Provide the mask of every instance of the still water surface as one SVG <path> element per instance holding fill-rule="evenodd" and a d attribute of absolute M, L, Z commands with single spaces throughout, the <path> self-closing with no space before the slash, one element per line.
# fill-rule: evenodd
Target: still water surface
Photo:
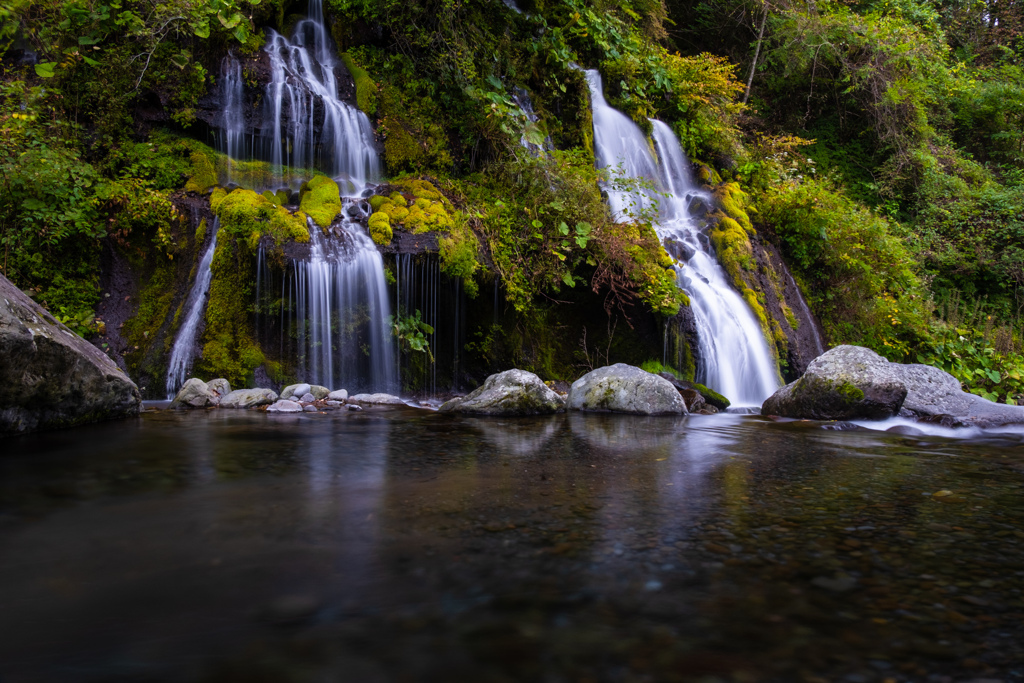
<path fill-rule="evenodd" d="M 0 467 L 0 681 L 53 681 L 905 681 L 1024 680 L 1024 442 L 1014 433 L 955 439 L 829 429 L 821 423 L 777 423 L 750 414 L 653 418 L 577 414 L 527 419 L 464 419 L 410 408 L 350 413 L 275 415 L 247 411 L 155 412 L 138 419 L 4 441 Z"/>

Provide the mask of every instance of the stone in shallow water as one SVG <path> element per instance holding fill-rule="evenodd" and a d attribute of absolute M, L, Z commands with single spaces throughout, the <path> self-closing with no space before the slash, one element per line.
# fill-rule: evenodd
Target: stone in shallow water
<path fill-rule="evenodd" d="M 297 384 L 286 386 L 282 391 L 280 395 L 282 399 L 291 399 L 293 396 L 297 398 L 307 393 L 309 393 L 312 387 L 307 383 L 303 383 L 301 384 Z"/>
<path fill-rule="evenodd" d="M 171 409 L 184 408 L 202 408 L 211 405 L 216 405 L 219 401 L 219 396 L 209 388 L 208 384 L 197 378 L 190 378 L 184 384 L 168 407 Z"/>
<path fill-rule="evenodd" d="M 4 277 L 0 275 L 0 433 L 21 433 L 44 429 L 61 428 L 98 420 L 139 415 L 141 399 L 138 388 L 104 353 L 68 329 Z"/>
<path fill-rule="evenodd" d="M 289 400 L 279 400 L 275 403 L 267 408 L 267 412 L 274 412 L 291 413 L 302 412 L 302 407 L 299 403 Z"/>
<path fill-rule="evenodd" d="M 439 408 L 440 412 L 454 412 L 468 414 L 499 416 L 521 416 L 558 413 L 565 410 L 565 401 L 554 391 L 544 384 L 537 375 L 523 370 L 514 369 L 489 376 L 484 384 L 466 396 L 448 401 Z"/>
<path fill-rule="evenodd" d="M 356 403 L 382 405 L 405 405 L 405 402 L 399 397 L 384 393 L 376 393 L 372 394 L 357 394 L 349 398 L 347 402 Z"/>
<path fill-rule="evenodd" d="M 304 403 L 310 403 L 315 402 L 316 398 L 311 392 L 307 392 L 301 396 L 298 400 Z"/>
<path fill-rule="evenodd" d="M 907 395 L 907 389 L 893 364 L 869 349 L 853 346 L 838 346 L 812 361 L 801 378 L 779 390 L 765 401 L 762 407 L 762 414 L 799 418 L 827 420 L 886 419 L 898 413 Z"/>
<path fill-rule="evenodd" d="M 317 408 L 315 406 L 311 405 L 306 405 L 301 409 L 306 412 L 317 412 Z"/>
<path fill-rule="evenodd" d="M 221 408 L 246 408 L 272 404 L 276 401 L 278 397 L 276 393 L 269 389 L 242 389 L 233 391 L 228 394 L 221 400 L 219 404 Z"/>
<path fill-rule="evenodd" d="M 231 392 L 231 388 L 228 380 L 221 378 L 217 378 L 207 383 L 209 390 L 216 394 L 218 398 L 226 397 Z"/>
<path fill-rule="evenodd" d="M 327 398 L 334 401 L 339 401 L 343 402 L 347 400 L 349 396 L 348 391 L 344 389 L 333 391 L 328 394 Z"/>
<path fill-rule="evenodd" d="M 315 398 L 315 400 L 321 400 L 327 398 L 331 392 L 329 388 L 319 385 L 311 385 L 309 391 Z"/>
<path fill-rule="evenodd" d="M 686 414 L 687 410 L 683 398 L 673 385 L 664 378 L 627 364 L 619 363 L 592 371 L 574 382 L 569 393 L 567 404 L 571 410 L 613 412 L 646 415 Z"/>

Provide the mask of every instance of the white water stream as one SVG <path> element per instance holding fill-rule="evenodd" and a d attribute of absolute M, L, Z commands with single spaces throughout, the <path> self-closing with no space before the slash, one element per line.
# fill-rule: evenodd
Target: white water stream
<path fill-rule="evenodd" d="M 663 243 L 672 240 L 685 245 L 688 259 L 677 264 L 677 283 L 689 296 L 698 331 L 700 366 L 697 371 L 697 380 L 729 398 L 735 406 L 758 406 L 781 385 L 778 368 L 756 317 L 737 291 L 732 287 L 724 270 L 712 254 L 707 239 L 690 215 L 689 204 L 696 197 L 710 199 L 694 185 L 685 156 L 678 140 L 670 128 L 661 121 L 652 121 L 657 157 L 639 127 L 625 115 L 609 106 L 604 98 L 600 74 L 594 69 L 585 72 L 591 90 L 594 127 L 595 153 L 599 167 L 611 169 L 612 181 L 607 188 L 610 207 L 617 220 L 625 220 L 643 210 L 656 212 L 655 228 Z M 615 178 L 646 180 L 647 188 L 623 188 L 615 186 Z"/>
<path fill-rule="evenodd" d="M 179 329 L 171 351 L 166 382 L 167 399 L 173 399 L 187 378 L 194 360 L 198 326 L 206 307 L 207 295 L 212 278 L 211 264 L 216 250 L 219 220 L 215 218 L 211 230 L 210 240 L 199 264 L 193 285 L 189 293 L 184 307 L 185 319 Z"/>

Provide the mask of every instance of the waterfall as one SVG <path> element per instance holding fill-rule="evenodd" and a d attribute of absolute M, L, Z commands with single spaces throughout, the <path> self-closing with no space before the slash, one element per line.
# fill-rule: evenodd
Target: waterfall
<path fill-rule="evenodd" d="M 219 85 L 223 109 L 221 120 L 221 135 L 218 141 L 218 149 L 232 159 L 240 159 L 243 154 L 245 125 L 244 106 L 244 84 L 241 65 L 235 56 L 229 53 L 222 61 Z M 228 181 L 231 179 L 231 165 L 228 163 Z"/>
<path fill-rule="evenodd" d="M 308 260 L 295 261 L 289 306 L 297 313 L 296 335 L 301 379 L 334 389 L 345 388 L 354 391 L 368 390 L 396 392 L 398 388 L 394 340 L 389 326 L 390 306 L 382 258 L 372 241 L 359 224 L 346 219 L 342 224 L 339 236 L 328 240 L 318 226 L 310 222 L 311 252 Z"/>
<path fill-rule="evenodd" d="M 603 96 L 600 74 L 594 69 L 586 72 L 592 95 L 595 153 L 599 168 L 611 169 L 611 178 L 607 187 L 611 211 L 617 220 L 623 220 L 642 211 L 655 212 L 655 228 L 663 243 L 674 241 L 683 245 L 687 258 L 676 265 L 678 286 L 687 293 L 697 325 L 700 363 L 696 380 L 723 394 L 737 406 L 760 405 L 780 384 L 777 367 L 758 320 L 737 291 L 732 287 L 724 270 L 712 255 L 708 241 L 688 212 L 689 201 L 702 194 L 693 183 L 685 156 L 677 138 L 667 125 L 659 121 L 652 121 L 657 158 L 639 127 L 625 115 L 609 106 Z M 623 187 L 620 181 L 629 179 L 645 180 L 648 187 Z"/>
<path fill-rule="evenodd" d="M 208 245 L 199 264 L 193 285 L 189 292 L 184 306 L 185 318 L 179 329 L 171 352 L 166 382 L 167 398 L 172 399 L 188 377 L 195 355 L 196 336 L 200 320 L 205 310 L 206 297 L 212 278 L 211 266 L 216 247 L 219 222 L 215 217 L 211 230 L 211 234 Z"/>
<path fill-rule="evenodd" d="M 270 58 L 271 80 L 266 89 L 264 111 L 264 154 L 273 165 L 286 169 L 319 169 L 338 180 L 344 196 L 356 196 L 380 176 L 380 163 L 375 149 L 373 128 L 367 116 L 339 99 L 335 69 L 338 65 L 335 49 L 324 24 L 321 0 L 310 0 L 308 18 L 298 22 L 290 40 L 269 29 L 266 50 Z"/>

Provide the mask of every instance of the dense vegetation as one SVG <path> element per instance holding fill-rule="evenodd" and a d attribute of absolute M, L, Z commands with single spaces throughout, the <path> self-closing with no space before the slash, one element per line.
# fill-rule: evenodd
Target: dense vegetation
<path fill-rule="evenodd" d="M 745 195 L 752 233 L 779 246 L 832 343 L 866 344 L 894 360 L 920 360 L 943 365 L 973 390 L 1003 399 L 1024 393 L 1021 310 L 1024 298 L 1024 8 L 1019 0 L 885 0 L 840 3 L 745 0 L 525 0 L 517 13 L 496 0 L 326 0 L 333 35 L 356 84 L 358 105 L 375 121 L 389 175 L 407 183 L 429 177 L 435 200 L 410 192 L 380 208 L 369 228 L 380 242 L 423 201 L 416 229 L 438 229 L 445 272 L 462 279 L 471 293 L 481 278 L 500 277 L 510 302 L 524 316 L 541 313 L 570 290 L 591 288 L 606 298 L 608 311 L 640 304 L 659 315 L 673 315 L 685 301 L 673 284 L 669 263 L 644 216 L 614 224 L 602 205 L 593 155 L 587 87 L 576 65 L 601 69 L 609 101 L 647 129 L 652 116 L 670 123 L 707 183 L 735 182 Z M 0 233 L 3 273 L 85 334 L 93 326 L 101 243 L 110 240 L 171 258 L 185 248 L 171 196 L 202 175 L 210 158 L 188 138 L 198 100 L 214 84 L 219 57 L 228 49 L 251 55 L 263 44 L 266 25 L 284 31 L 306 7 L 282 0 L 149 3 L 144 1 L 0 0 L 0 175 Z M 528 90 L 539 118 L 530 122 L 513 98 L 516 87 Z M 139 111 L 163 109 L 170 133 L 153 129 Z M 550 140 L 557 152 L 531 156 L 520 142 Z"/>

